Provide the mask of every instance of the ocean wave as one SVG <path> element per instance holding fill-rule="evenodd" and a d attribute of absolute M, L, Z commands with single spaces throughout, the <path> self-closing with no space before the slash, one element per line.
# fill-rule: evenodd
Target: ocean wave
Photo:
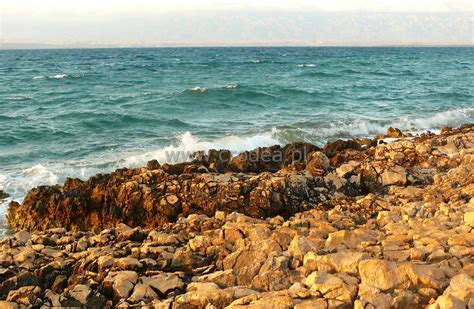
<path fill-rule="evenodd" d="M 332 138 L 346 137 L 347 138 L 355 136 L 362 137 L 372 136 L 377 134 L 384 133 L 388 127 L 395 127 L 404 130 L 408 130 L 417 133 L 429 130 L 436 131 L 445 126 L 457 126 L 464 123 L 470 123 L 474 122 L 474 108 L 460 108 L 451 110 L 443 111 L 424 117 L 415 118 L 411 117 L 402 117 L 391 120 L 352 119 L 347 121 L 336 121 L 329 126 L 317 129 L 318 135 L 323 137 Z"/>
<path fill-rule="evenodd" d="M 314 64 L 298 64 L 297 67 L 316 67 L 316 65 Z"/>
<path fill-rule="evenodd" d="M 34 75 L 33 80 L 39 80 L 44 79 L 44 76 L 35 76 Z"/>
<path fill-rule="evenodd" d="M 48 76 L 48 78 L 53 79 L 62 79 L 68 76 L 69 75 L 63 74 L 55 74 L 57 75 L 52 75 Z"/>
<path fill-rule="evenodd" d="M 156 159 L 161 163 L 167 162 L 174 163 L 186 161 L 190 159 L 190 155 L 197 151 L 206 151 L 210 149 L 226 149 L 235 154 L 258 147 L 269 146 L 282 143 L 277 137 L 278 129 L 273 129 L 272 131 L 265 133 L 248 136 L 237 136 L 233 135 L 224 137 L 210 141 L 201 139 L 195 136 L 189 131 L 178 136 L 178 140 L 176 144 L 155 150 L 150 151 L 136 155 L 132 155 L 119 161 L 125 166 L 138 166 L 146 164 L 146 162 L 152 159 Z"/>
<path fill-rule="evenodd" d="M 236 89 L 239 85 L 236 83 L 231 83 L 227 85 L 226 88 L 229 89 Z"/>
<path fill-rule="evenodd" d="M 323 77 L 330 78 L 337 77 L 341 76 L 339 74 L 331 73 L 320 72 L 314 71 L 309 71 L 311 72 L 306 72 L 302 74 L 302 76 L 317 77 Z"/>
<path fill-rule="evenodd" d="M 198 93 L 203 93 L 207 91 L 207 88 L 203 87 L 196 86 L 188 89 L 186 90 L 188 91 Z"/>

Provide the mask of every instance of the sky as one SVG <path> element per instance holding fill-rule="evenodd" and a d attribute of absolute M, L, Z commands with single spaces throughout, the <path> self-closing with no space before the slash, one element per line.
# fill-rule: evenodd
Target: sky
<path fill-rule="evenodd" d="M 220 0 L 113 0 L 82 0 L 78 1 L 56 0 L 0 0 L 0 46 L 20 45 L 29 46 L 37 45 L 80 46 L 111 46 L 252 45 L 451 45 L 473 45 L 473 1 L 457 0 L 316 0 L 242 0 L 238 1 Z"/>

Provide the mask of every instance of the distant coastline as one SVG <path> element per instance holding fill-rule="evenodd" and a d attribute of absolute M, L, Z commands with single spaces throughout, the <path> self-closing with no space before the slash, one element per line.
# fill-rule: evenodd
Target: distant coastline
<path fill-rule="evenodd" d="M 206 44 L 190 44 L 178 43 L 145 45 L 96 44 L 79 43 L 65 44 L 52 44 L 30 43 L 10 43 L 0 43 L 0 50 L 19 50 L 75 49 L 132 49 L 175 48 L 265 48 L 276 48 L 280 47 L 285 48 L 371 48 L 474 48 L 474 42 L 468 43 L 378 43 L 326 43 L 321 44 L 282 42 L 274 43 L 268 42 L 256 43 L 258 42 L 246 43 L 227 43 L 217 42 Z"/>

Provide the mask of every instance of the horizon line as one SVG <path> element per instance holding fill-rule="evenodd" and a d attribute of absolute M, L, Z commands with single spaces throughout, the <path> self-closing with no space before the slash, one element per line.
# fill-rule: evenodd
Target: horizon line
<path fill-rule="evenodd" d="M 256 43 L 242 44 L 226 44 L 222 43 L 210 44 L 195 44 L 177 43 L 150 45 L 125 45 L 105 44 L 101 45 L 85 44 L 64 44 L 42 43 L 0 43 L 0 50 L 37 50 L 60 49 L 128 49 L 141 48 L 145 49 L 160 48 L 236 48 L 241 47 L 250 48 L 254 48 L 258 47 L 263 48 L 273 48 L 282 47 L 297 48 L 320 47 L 324 48 L 333 47 L 344 47 L 348 48 L 361 47 L 398 47 L 402 48 L 417 47 L 430 47 L 434 48 L 439 47 L 474 47 L 474 42 L 468 43 L 371 43 L 359 43 L 321 44 L 288 44 L 282 43 L 266 44 L 264 43 L 260 44 Z M 12 46 L 2 46 L 4 45 L 14 45 Z M 23 45 L 31 45 L 29 46 L 21 46 Z"/>

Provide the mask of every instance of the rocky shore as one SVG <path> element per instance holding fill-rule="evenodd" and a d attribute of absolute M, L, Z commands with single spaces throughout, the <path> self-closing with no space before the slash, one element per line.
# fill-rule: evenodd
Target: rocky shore
<path fill-rule="evenodd" d="M 38 187 L 29 192 L 22 204 L 11 202 L 6 219 L 15 234 L 0 241 L 0 308 L 40 307 L 232 308 L 474 308 L 474 124 L 454 128 L 444 128 L 439 135 L 428 133 L 413 137 L 390 127 L 385 136 L 362 140 L 336 141 L 321 149 L 311 144 L 301 143 L 257 149 L 232 158 L 230 152 L 223 150 L 198 153 L 192 162 L 169 165 L 151 161 L 144 168 L 122 169 L 106 175 L 96 175 L 88 180 L 68 179 L 63 185 Z M 391 137 L 390 143 L 382 142 L 386 137 Z"/>

